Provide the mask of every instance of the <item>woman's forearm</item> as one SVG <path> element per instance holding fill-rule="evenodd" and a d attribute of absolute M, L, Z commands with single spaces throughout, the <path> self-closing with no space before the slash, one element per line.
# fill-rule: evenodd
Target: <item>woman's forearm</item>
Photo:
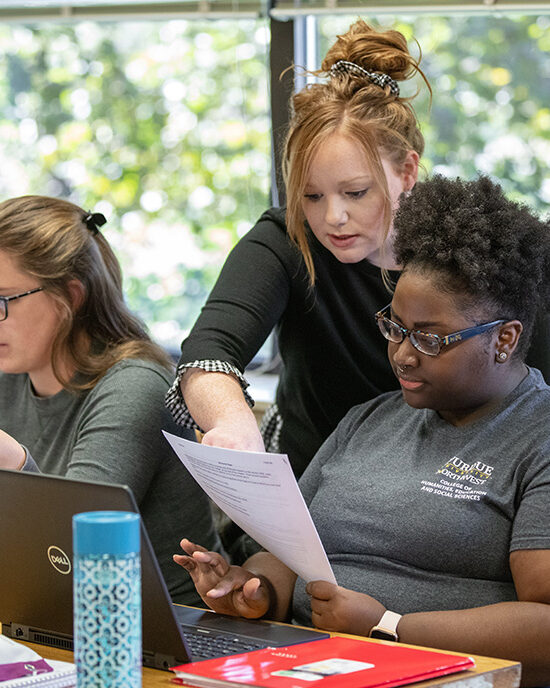
<path fill-rule="evenodd" d="M 196 368 L 188 370 L 182 377 L 180 386 L 184 400 L 193 419 L 205 433 L 203 442 L 210 445 L 247 450 L 264 451 L 263 441 L 259 432 L 256 420 L 244 397 L 240 383 L 233 376 L 223 373 L 206 371 Z"/>
<path fill-rule="evenodd" d="M 505 658 L 522 662 L 522 686 L 550 685 L 550 661 L 549 657 L 550 637 L 550 605 L 536 602 L 504 602 L 498 604 L 462 610 L 413 613 L 403 616 L 398 627 L 400 641 L 407 643 L 474 654 Z"/>

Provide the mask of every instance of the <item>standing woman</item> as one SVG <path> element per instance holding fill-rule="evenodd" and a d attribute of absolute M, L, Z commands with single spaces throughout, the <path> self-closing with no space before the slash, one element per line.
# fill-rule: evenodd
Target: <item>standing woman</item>
<path fill-rule="evenodd" d="M 178 423 L 203 430 L 205 444 L 247 449 L 287 452 L 296 475 L 301 475 L 318 448 L 352 406 L 398 387 L 372 315 L 389 302 L 389 287 L 400 276 L 392 248 L 392 214 L 402 193 L 413 189 L 424 144 L 409 97 L 401 97 L 398 83 L 419 74 L 429 87 L 402 34 L 393 30 L 378 32 L 360 19 L 330 48 L 317 75 L 325 80 L 308 86 L 292 97 L 292 113 L 284 153 L 284 174 L 288 203 L 287 209 L 269 209 L 232 251 L 189 337 L 183 343 L 177 378 L 166 401 Z M 283 365 L 274 405 L 267 413 L 262 424 L 263 442 L 250 406 L 244 370 L 275 326 Z"/>
<path fill-rule="evenodd" d="M 123 301 L 121 272 L 116 257 L 99 229 L 106 219 L 100 214 L 91 214 L 64 200 L 39 196 L 27 196 L 0 202 L 0 468 L 35 471 L 76 479 L 125 484 L 132 488 L 173 600 L 192 604 L 198 600 L 193 584 L 171 561 L 171 554 L 180 539 L 182 529 L 206 538 L 220 551 L 207 498 L 175 456 L 160 430 L 178 431 L 162 402 L 173 375 L 171 363 L 162 349 L 151 341 L 140 321 L 131 314 Z"/>
<path fill-rule="evenodd" d="M 274 405 L 264 420 L 263 435 L 266 450 L 288 452 L 295 474 L 300 475 L 322 442 L 352 405 L 396 387 L 380 337 L 370 315 L 388 302 L 388 292 L 381 268 L 390 282 L 398 278 L 391 248 L 391 215 L 401 193 L 414 187 L 424 143 L 408 98 L 400 98 L 398 82 L 422 73 L 408 50 L 405 38 L 397 31 L 378 32 L 359 20 L 330 49 L 317 75 L 326 77 L 322 83 L 312 84 L 293 96 L 291 120 L 285 147 L 284 170 L 288 208 L 268 210 L 232 251 L 195 326 L 183 344 L 176 382 L 166 400 L 177 422 L 204 430 L 203 443 L 243 449 L 265 449 L 252 410 L 243 371 L 275 326 L 283 365 Z"/>

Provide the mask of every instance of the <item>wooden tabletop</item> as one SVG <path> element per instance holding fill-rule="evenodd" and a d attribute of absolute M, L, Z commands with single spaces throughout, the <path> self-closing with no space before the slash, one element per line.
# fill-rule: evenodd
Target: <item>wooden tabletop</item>
<path fill-rule="evenodd" d="M 475 669 L 414 684 L 415 688 L 434 688 L 441 686 L 448 688 L 518 688 L 521 675 L 521 665 L 516 662 L 473 655 L 476 665 Z M 169 672 L 148 668 L 143 668 L 142 682 L 143 688 L 167 688 L 174 685 L 170 680 L 173 674 Z M 71 652 L 32 643 L 25 643 L 39 654 L 45 658 L 67 661 L 73 661 L 73 656 Z M 366 642 L 385 642 L 371 639 L 360 638 Z"/>

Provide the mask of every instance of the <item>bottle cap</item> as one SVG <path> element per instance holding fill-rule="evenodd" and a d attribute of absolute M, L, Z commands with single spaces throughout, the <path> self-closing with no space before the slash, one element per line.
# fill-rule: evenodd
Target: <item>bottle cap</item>
<path fill-rule="evenodd" d="M 138 513 L 119 511 L 94 511 L 81 513 L 73 515 L 73 551 L 74 555 L 97 554 L 119 554 L 138 553 L 140 549 L 140 517 Z"/>

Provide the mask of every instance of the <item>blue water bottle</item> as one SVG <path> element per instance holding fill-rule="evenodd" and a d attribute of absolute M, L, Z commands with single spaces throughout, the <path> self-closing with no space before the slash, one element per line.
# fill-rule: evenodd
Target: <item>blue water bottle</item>
<path fill-rule="evenodd" d="M 73 600 L 74 620 L 74 651 L 77 674 L 77 688 L 140 688 L 142 651 L 141 634 L 141 577 L 140 554 L 140 517 L 136 513 L 117 511 L 95 511 L 73 515 L 73 543 L 74 565 Z"/>

